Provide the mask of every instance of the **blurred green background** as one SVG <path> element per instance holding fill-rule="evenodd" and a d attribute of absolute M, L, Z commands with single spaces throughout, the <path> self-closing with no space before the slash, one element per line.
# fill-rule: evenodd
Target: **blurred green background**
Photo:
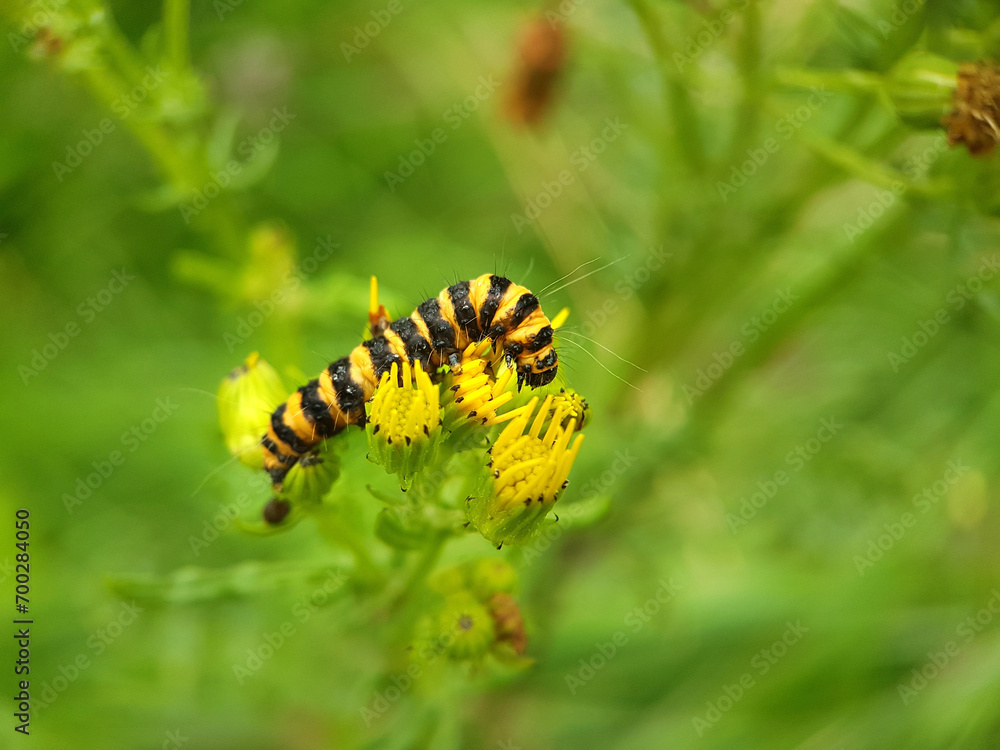
<path fill-rule="evenodd" d="M 160 3 L 2 0 L 6 44 L 0 44 L 0 345 L 4 596 L 13 597 L 14 510 L 31 511 L 33 736 L 17 736 L 8 710 L 0 746 L 60 748 L 879 748 L 998 748 L 1000 740 L 1000 585 L 996 374 L 1000 365 L 998 162 L 944 146 L 939 98 L 907 99 L 901 64 L 923 49 L 957 63 L 1000 54 L 1000 10 L 991 2 L 568 0 L 561 5 L 409 2 Z M 498 270 L 536 291 L 551 285 L 545 310 L 573 309 L 560 351 L 568 382 L 588 397 L 595 414 L 549 545 L 498 551 L 470 536 L 448 554 L 502 556 L 518 567 L 534 667 L 516 676 L 480 672 L 436 702 L 410 690 L 372 723 L 361 714 L 392 669 L 365 612 L 339 597 L 299 618 L 302 603 L 345 558 L 308 524 L 266 539 L 238 533 L 219 506 L 255 519 L 269 494 L 229 459 L 218 431 L 214 394 L 221 377 L 256 349 L 296 385 L 354 346 L 367 317 L 367 277 L 377 273 L 389 312 L 402 316 L 450 282 Z M 568 56 L 539 126 L 512 122 L 519 33 L 545 13 L 564 33 Z M 363 486 L 394 486 L 364 459 L 364 438 L 346 436 L 345 481 L 363 523 L 376 505 Z M 289 621 L 296 633 L 242 681 L 232 669 Z M 611 499 L 608 514 L 585 528 L 572 508 L 594 497 Z M 566 288 L 557 280 L 590 260 L 595 273 Z M 191 546 L 219 518 L 224 529 L 205 549 Z M 89 492 L 79 483 L 117 460 Z M 3 670 L 15 659 L 7 634 Z"/>

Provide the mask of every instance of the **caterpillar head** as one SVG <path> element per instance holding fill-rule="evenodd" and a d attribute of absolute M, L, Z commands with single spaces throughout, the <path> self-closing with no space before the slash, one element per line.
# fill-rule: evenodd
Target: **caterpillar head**
<path fill-rule="evenodd" d="M 517 369 L 518 390 L 525 384 L 533 388 L 547 385 L 555 378 L 558 368 L 558 356 L 553 346 L 549 345 L 540 351 L 534 352 L 529 355 L 521 355 Z"/>

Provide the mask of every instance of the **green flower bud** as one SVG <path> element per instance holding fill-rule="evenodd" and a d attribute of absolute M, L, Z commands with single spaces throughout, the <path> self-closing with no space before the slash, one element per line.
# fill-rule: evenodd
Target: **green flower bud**
<path fill-rule="evenodd" d="M 517 583 L 517 573 L 511 565 L 502 559 L 481 559 L 474 563 L 469 578 L 472 591 L 481 601 L 487 601 L 494 595 L 498 593 L 508 594 L 513 591 Z"/>
<path fill-rule="evenodd" d="M 416 473 L 433 461 L 441 441 L 441 427 L 439 386 L 433 384 L 418 362 L 412 370 L 409 362 L 403 362 L 401 378 L 398 364 L 393 364 L 391 372 L 385 373 L 367 409 L 368 418 L 366 426 L 370 459 L 384 468 L 388 473 L 398 475 L 403 488 L 408 489 L 412 484 Z"/>
<path fill-rule="evenodd" d="M 495 641 L 495 632 L 494 623 L 489 611 L 469 593 L 456 593 L 447 598 L 444 606 L 437 619 L 437 636 L 449 657 L 456 660 L 472 660 L 480 658 L 486 654 Z"/>
<path fill-rule="evenodd" d="M 294 505 L 304 507 L 320 503 L 340 474 L 340 462 L 334 451 L 336 441 L 323 441 L 312 451 L 303 456 L 287 474 L 282 485 L 281 498 L 289 501 Z"/>
<path fill-rule="evenodd" d="M 940 126 L 941 120 L 951 108 L 954 94 L 958 84 L 959 64 L 924 51 L 917 51 L 901 59 L 886 78 L 885 93 L 901 118 L 917 127 L 936 128 Z"/>
<path fill-rule="evenodd" d="M 241 301 L 249 303 L 268 298 L 277 289 L 277 280 L 286 279 L 295 271 L 297 251 L 295 240 L 284 226 L 273 222 L 266 222 L 253 227 L 249 235 L 247 251 L 249 258 L 238 287 Z"/>
<path fill-rule="evenodd" d="M 466 565 L 459 565 L 440 570 L 435 572 L 428 582 L 431 589 L 444 596 L 468 589 L 469 585 L 468 571 Z"/>
<path fill-rule="evenodd" d="M 222 382 L 218 390 L 218 402 L 219 422 L 227 448 L 246 466 L 259 470 L 264 465 L 259 440 L 266 431 L 270 416 L 275 407 L 287 398 L 288 393 L 275 370 L 255 352 L 246 358 L 245 363 L 231 372 Z"/>

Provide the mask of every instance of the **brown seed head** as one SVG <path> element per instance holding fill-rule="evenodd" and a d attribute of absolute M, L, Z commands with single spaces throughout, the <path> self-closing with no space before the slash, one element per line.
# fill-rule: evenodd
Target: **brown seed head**
<path fill-rule="evenodd" d="M 958 84 L 954 97 L 952 111 L 941 122 L 946 127 L 949 144 L 953 146 L 964 144 L 973 156 L 987 156 L 1000 141 L 1000 67 L 988 62 L 982 62 L 966 63 L 959 68 Z"/>
<path fill-rule="evenodd" d="M 523 619 L 518 604 L 508 593 L 496 593 L 490 599 L 487 606 L 494 621 L 494 628 L 497 641 L 509 643 L 518 655 L 523 655 L 527 647 L 527 639 Z"/>
<path fill-rule="evenodd" d="M 562 27 L 539 16 L 529 22 L 522 33 L 517 52 L 517 63 L 513 83 L 506 104 L 506 110 L 509 118 L 519 124 L 533 125 L 538 123 L 550 107 L 555 94 L 556 84 L 567 57 L 566 36 Z"/>

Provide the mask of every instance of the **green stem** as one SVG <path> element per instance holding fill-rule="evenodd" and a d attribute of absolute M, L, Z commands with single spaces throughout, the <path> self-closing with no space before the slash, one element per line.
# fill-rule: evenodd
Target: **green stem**
<path fill-rule="evenodd" d="M 177 71 L 185 70 L 189 65 L 189 45 L 188 38 L 190 7 L 190 0 L 165 0 L 163 15 L 164 19 L 163 23 L 165 32 L 168 63 Z"/>
<path fill-rule="evenodd" d="M 762 85 L 760 71 L 761 48 L 760 39 L 761 28 L 760 11 L 757 0 L 749 0 L 743 16 L 743 33 L 739 41 L 738 63 L 744 90 L 732 138 L 728 163 L 735 163 L 757 136 L 760 116 L 759 110 L 762 97 Z"/>
<path fill-rule="evenodd" d="M 853 176 L 884 189 L 892 189 L 902 184 L 904 191 L 931 196 L 939 196 L 951 190 L 953 186 L 950 180 L 930 180 L 914 181 L 903 173 L 885 165 L 880 161 L 869 158 L 850 146 L 846 146 L 838 141 L 804 129 L 800 134 L 803 143 L 819 156 Z"/>
<path fill-rule="evenodd" d="M 407 600 L 411 599 L 416 590 L 422 586 L 436 565 L 446 542 L 451 535 L 444 532 L 438 532 L 431 540 L 427 547 L 422 550 L 419 558 L 403 586 L 394 597 L 390 606 L 390 612 L 396 612 Z"/>
<path fill-rule="evenodd" d="M 844 256 L 799 285 L 801 298 L 790 311 L 764 332 L 752 346 L 748 346 L 746 354 L 735 361 L 696 403 L 695 410 L 697 421 L 704 425 L 712 423 L 721 412 L 730 390 L 748 372 L 767 360 L 782 343 L 818 308 L 820 302 L 831 298 L 855 278 L 861 265 L 904 244 L 895 240 L 901 233 L 900 226 L 905 225 L 909 217 L 905 212 L 897 215 L 874 237 L 866 243 L 860 242 L 850 249 Z"/>
<path fill-rule="evenodd" d="M 318 527 L 323 536 L 337 546 L 346 547 L 354 555 L 360 579 L 376 588 L 381 585 L 383 578 L 382 572 L 374 562 L 364 541 L 335 511 L 329 508 L 323 507 L 316 510 L 314 514 Z"/>
<path fill-rule="evenodd" d="M 703 143 L 694 105 L 689 92 L 682 79 L 679 71 L 672 67 L 671 46 L 663 34 L 660 22 L 652 8 L 645 0 L 628 0 L 641 25 L 658 63 L 664 88 L 664 96 L 669 108 L 675 131 L 673 139 L 679 161 L 685 164 L 693 174 L 702 174 L 706 163 L 705 148 Z"/>
<path fill-rule="evenodd" d="M 704 264 L 684 269 L 683 295 L 679 294 L 674 302 L 661 308 L 652 324 L 654 328 L 669 331 L 654 363 L 673 360 L 691 341 L 703 335 L 702 326 L 708 317 L 709 311 L 716 310 L 718 301 L 732 299 L 767 262 L 773 238 L 784 236 L 811 197 L 840 174 L 836 169 L 818 169 L 812 166 L 801 181 L 791 180 L 798 187 L 793 193 L 780 196 L 752 232 L 727 244 L 723 243 L 716 264 Z M 849 142 L 864 124 L 873 104 L 869 96 L 859 101 L 854 112 L 837 131 L 835 138 L 838 142 Z M 709 231 L 700 239 L 699 246 L 706 247 L 720 244 L 714 225 L 706 222 L 705 226 Z M 641 352 L 649 349 L 638 338 L 632 349 L 634 356 L 641 358 Z"/>
<path fill-rule="evenodd" d="M 825 87 L 831 90 L 854 94 L 867 93 L 880 93 L 884 88 L 884 79 L 880 75 L 858 70 L 816 70 L 789 68 L 779 68 L 774 71 L 774 80 L 780 85 L 793 88 L 818 88 Z"/>
<path fill-rule="evenodd" d="M 120 93 L 124 93 L 131 90 L 134 86 L 139 85 L 147 74 L 147 65 L 122 33 L 106 9 L 97 28 L 97 34 L 110 58 L 109 67 L 116 68 L 126 81 Z"/>
<path fill-rule="evenodd" d="M 125 125 L 146 149 L 158 167 L 176 190 L 186 192 L 200 185 L 205 181 L 198 178 L 202 170 L 196 166 L 176 147 L 175 142 L 158 124 L 135 117 L 130 117 L 123 121 Z M 92 68 L 85 72 L 85 83 L 95 97 L 110 108 L 115 100 L 127 91 L 127 84 L 114 74 L 102 68 Z"/>

